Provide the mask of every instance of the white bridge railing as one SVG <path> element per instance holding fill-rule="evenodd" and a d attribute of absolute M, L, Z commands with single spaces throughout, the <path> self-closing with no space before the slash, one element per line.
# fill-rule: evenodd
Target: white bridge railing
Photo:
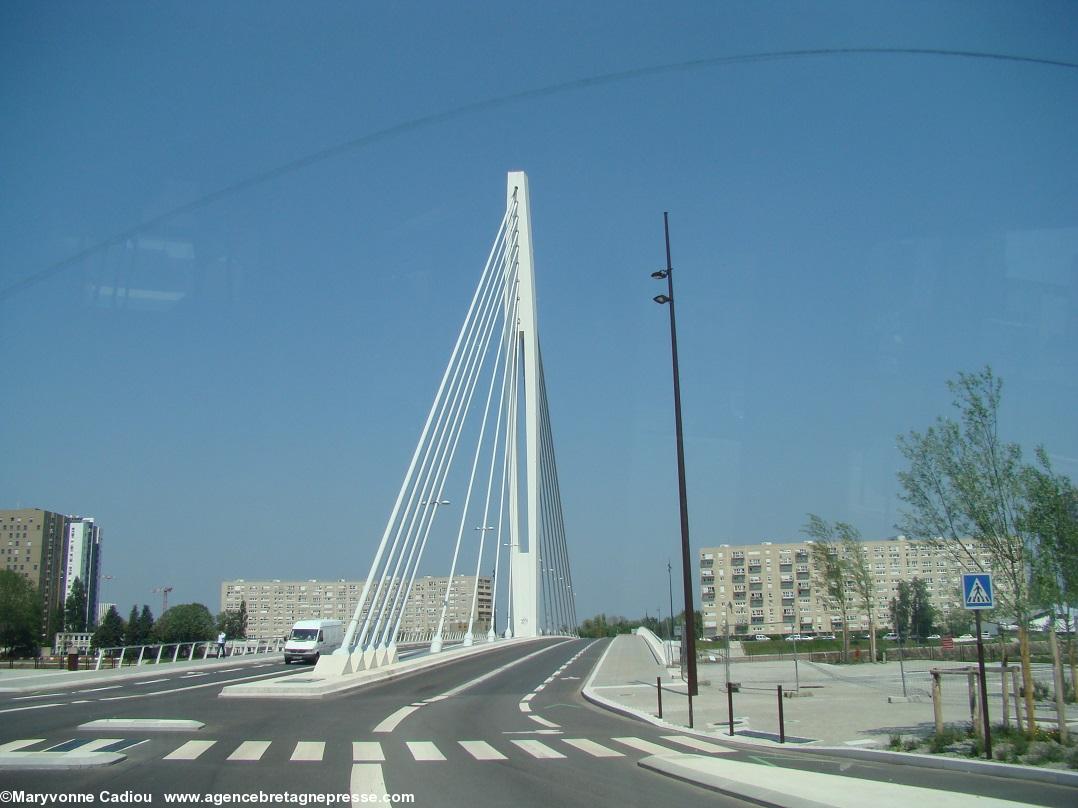
<path fill-rule="evenodd" d="M 217 644 L 214 640 L 178 643 L 134 645 L 98 649 L 94 670 L 100 670 L 104 661 L 108 660 L 112 667 L 121 667 L 125 664 L 133 665 L 154 664 L 183 661 L 203 660 L 212 657 L 217 658 Z M 223 656 L 228 657 L 277 652 L 283 650 L 285 640 L 281 638 L 268 639 L 230 640 L 226 642 Z"/>

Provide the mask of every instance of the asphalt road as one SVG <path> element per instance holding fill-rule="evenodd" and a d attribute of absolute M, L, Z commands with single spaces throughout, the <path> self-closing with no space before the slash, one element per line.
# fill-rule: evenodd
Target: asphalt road
<path fill-rule="evenodd" d="M 413 794 L 414 804 L 425 806 L 644 806 L 697 803 L 743 805 L 739 801 L 641 769 L 636 761 L 660 750 L 713 753 L 725 758 L 985 795 L 1043 805 L 1073 806 L 1075 789 L 958 773 L 830 758 L 802 750 L 737 750 L 693 748 L 694 739 L 592 707 L 578 693 L 606 644 L 602 641 L 553 639 L 505 648 L 391 682 L 321 700 L 218 699 L 222 685 L 297 670 L 278 663 L 120 683 L 74 691 L 30 693 L 0 699 L 0 744 L 34 740 L 31 751 L 92 739 L 102 748 L 121 749 L 128 759 L 107 767 L 64 771 L 0 771 L 1 787 L 31 794 L 93 794 L 99 803 L 104 791 L 132 801 L 138 795 L 151 795 L 152 804 L 165 804 L 165 794 L 203 795 L 205 802 L 259 798 L 260 793 L 297 795 L 290 804 L 302 804 L 302 795 Z M 176 732 L 78 730 L 80 723 L 103 718 L 193 719 L 206 723 L 200 731 Z"/>

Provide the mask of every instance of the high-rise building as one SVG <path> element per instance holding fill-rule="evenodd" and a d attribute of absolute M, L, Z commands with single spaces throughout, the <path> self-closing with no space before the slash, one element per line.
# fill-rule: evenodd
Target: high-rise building
<path fill-rule="evenodd" d="M 63 603 L 70 594 L 76 578 L 80 579 L 86 592 L 86 603 L 85 610 L 86 630 L 91 630 L 97 618 L 97 607 L 100 572 L 101 530 L 92 517 L 71 516 L 66 519 L 64 547 Z"/>
<path fill-rule="evenodd" d="M 702 547 L 699 553 L 703 631 L 706 637 L 722 634 L 725 618 L 732 634 L 780 634 L 829 633 L 843 629 L 842 613 L 822 590 L 812 551 L 813 541 L 789 543 L 765 542 L 751 545 Z M 941 615 L 961 605 L 960 573 L 974 570 L 958 562 L 949 550 L 926 542 L 900 538 L 862 542 L 875 583 L 874 611 L 876 627 L 890 626 L 890 601 L 896 596 L 899 582 L 919 578 L 925 582 L 932 607 Z M 867 630 L 869 625 L 863 604 L 850 585 L 847 612 L 850 630 Z M 966 550 L 990 570 L 990 559 L 986 550 L 970 541 Z"/>
<path fill-rule="evenodd" d="M 221 583 L 220 610 L 238 610 L 242 601 L 246 603 L 248 624 L 247 635 L 252 638 L 284 637 L 296 621 L 304 619 L 338 619 L 346 622 L 351 619 L 363 589 L 363 581 L 327 581 L 311 580 L 297 581 L 237 579 Z M 401 618 L 400 630 L 404 632 L 436 630 L 450 578 L 426 576 L 415 580 L 408 604 Z M 454 576 L 444 627 L 446 632 L 467 630 L 476 580 L 475 576 Z M 479 577 L 473 634 L 486 633 L 491 623 L 492 587 L 490 577 Z M 390 588 L 390 602 L 398 589 L 394 586 Z"/>
<path fill-rule="evenodd" d="M 40 638 L 44 643 L 50 635 L 50 627 L 59 630 L 62 619 L 64 575 L 64 552 L 66 517 L 60 514 L 33 508 L 0 510 L 0 557 L 3 561 L 3 568 L 17 573 L 30 582 L 39 592 L 42 606 L 42 621 L 40 629 Z"/>

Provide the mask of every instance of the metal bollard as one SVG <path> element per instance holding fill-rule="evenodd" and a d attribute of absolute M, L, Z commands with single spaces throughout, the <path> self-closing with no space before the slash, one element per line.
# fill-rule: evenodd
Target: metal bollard
<path fill-rule="evenodd" d="M 657 686 L 658 712 L 658 718 L 662 719 L 663 715 L 662 708 L 661 681 L 661 677 L 657 676 L 656 678 Z"/>
<path fill-rule="evenodd" d="M 734 734 L 734 723 L 733 708 L 732 689 L 727 682 L 728 711 L 729 725 L 729 734 L 732 738 Z"/>
<path fill-rule="evenodd" d="M 785 743 L 783 695 L 782 686 L 781 684 L 777 686 L 778 703 L 780 743 Z"/>

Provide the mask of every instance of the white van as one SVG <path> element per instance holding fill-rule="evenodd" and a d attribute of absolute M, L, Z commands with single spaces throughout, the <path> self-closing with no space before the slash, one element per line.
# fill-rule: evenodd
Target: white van
<path fill-rule="evenodd" d="M 294 660 L 302 660 L 316 662 L 321 654 L 330 654 L 340 646 L 344 636 L 344 623 L 338 620 L 312 620 L 299 620 L 293 627 L 286 641 L 284 649 L 284 660 L 287 665 Z"/>

